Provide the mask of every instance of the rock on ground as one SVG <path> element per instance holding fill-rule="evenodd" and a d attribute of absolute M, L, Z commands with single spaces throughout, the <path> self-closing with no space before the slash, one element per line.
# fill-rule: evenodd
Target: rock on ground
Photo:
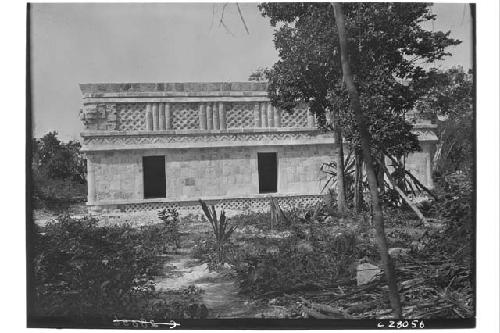
<path fill-rule="evenodd" d="M 359 264 L 357 267 L 357 285 L 363 285 L 368 283 L 374 280 L 381 272 L 380 268 L 377 266 L 373 265 L 369 263 L 362 263 L 364 264 Z"/>
<path fill-rule="evenodd" d="M 392 257 L 390 258 L 398 259 L 396 258 L 406 257 L 409 255 L 410 251 L 410 249 L 408 248 L 389 248 L 388 250 L 388 254 Z"/>

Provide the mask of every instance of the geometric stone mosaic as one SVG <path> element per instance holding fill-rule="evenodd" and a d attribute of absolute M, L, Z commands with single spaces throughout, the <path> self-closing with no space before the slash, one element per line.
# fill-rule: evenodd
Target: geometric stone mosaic
<path fill-rule="evenodd" d="M 192 130 L 199 129 L 198 103 L 171 103 L 172 113 L 173 120 L 172 129 L 185 130 Z"/>
<path fill-rule="evenodd" d="M 156 210 L 160 210 L 164 208 L 174 208 L 183 214 L 198 214 L 202 213 L 200 204 L 196 201 L 188 201 L 184 202 L 150 202 L 126 204 L 120 204 L 105 206 L 93 206 L 94 210 L 98 210 L 104 213 L 125 213 L 144 212 Z M 257 198 L 235 198 L 215 200 L 205 200 L 208 205 L 214 205 L 218 211 L 222 209 L 227 211 L 250 212 L 264 212 L 269 211 L 269 203 L 270 199 L 267 197 L 259 197 Z M 323 199 L 323 195 L 298 195 L 296 196 L 272 196 L 277 201 L 282 209 L 287 210 L 295 208 L 302 208 L 311 207 L 315 205 Z"/>
<path fill-rule="evenodd" d="M 226 118 L 227 124 L 227 128 L 250 128 L 254 127 L 254 116 L 253 112 L 255 103 L 233 103 L 230 109 L 227 110 L 227 114 Z"/>
<path fill-rule="evenodd" d="M 131 103 L 121 104 L 121 103 L 117 105 L 118 113 L 118 130 L 123 131 L 140 131 L 146 129 L 146 111 L 145 113 L 146 103 Z"/>
<path fill-rule="evenodd" d="M 294 110 L 292 114 L 291 114 L 284 110 L 281 113 L 281 126 L 284 127 L 307 127 L 308 125 L 308 112 L 307 108 L 301 107 L 303 108 L 298 108 Z"/>
<path fill-rule="evenodd" d="M 87 129 L 92 130 L 144 131 L 147 130 L 146 121 L 146 103 L 102 103 L 85 105 L 82 110 L 81 117 L 85 124 Z M 254 113 L 256 102 L 236 102 L 232 103 L 225 103 L 226 117 L 226 129 L 247 128 L 254 128 L 255 124 Z M 170 103 L 172 121 L 172 130 L 196 130 L 200 129 L 199 122 L 199 103 Z M 292 114 L 280 109 L 281 122 L 280 127 L 289 128 L 308 128 L 308 110 L 304 107 L 298 107 Z"/>
<path fill-rule="evenodd" d="M 100 136 L 84 137 L 84 146 L 112 145 L 121 146 L 147 144 L 191 143 L 196 142 L 222 142 L 226 141 L 241 142 L 254 142 L 274 140 L 286 140 L 311 139 L 317 136 L 317 131 L 311 130 L 312 131 L 289 132 L 263 133 L 224 133 L 213 135 L 199 135 L 195 136 L 183 134 L 178 134 L 151 136 Z"/>

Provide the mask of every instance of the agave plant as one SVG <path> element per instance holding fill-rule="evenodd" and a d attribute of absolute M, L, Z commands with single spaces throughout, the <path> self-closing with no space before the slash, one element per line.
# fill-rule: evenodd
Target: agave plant
<path fill-rule="evenodd" d="M 231 236 L 236 229 L 236 225 L 230 226 L 229 223 L 229 219 L 227 219 L 224 210 L 221 210 L 219 218 L 217 218 L 217 213 L 214 206 L 209 207 L 205 202 L 200 199 L 199 201 L 202 207 L 204 213 L 211 225 L 215 239 L 216 245 L 216 249 L 219 263 L 221 264 L 225 258 L 225 247 L 229 242 Z"/>

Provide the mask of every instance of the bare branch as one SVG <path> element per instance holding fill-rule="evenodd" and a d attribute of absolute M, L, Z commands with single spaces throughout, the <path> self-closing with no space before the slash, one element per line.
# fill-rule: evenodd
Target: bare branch
<path fill-rule="evenodd" d="M 223 21 L 220 22 L 226 31 L 228 33 L 234 37 L 236 36 L 229 30 L 229 29 Z"/>
<path fill-rule="evenodd" d="M 216 3 L 212 4 L 212 14 L 211 23 L 209 29 L 209 31 L 211 31 L 213 27 L 215 14 L 216 8 L 216 4 L 214 4 Z"/>
<path fill-rule="evenodd" d="M 222 6 L 222 11 L 221 16 L 219 22 L 219 27 L 222 26 L 226 31 L 228 33 L 234 37 L 236 36 L 230 31 L 230 30 L 224 22 L 224 18 L 225 8 L 227 7 L 228 3 L 224 3 L 223 8 Z"/>
<path fill-rule="evenodd" d="M 248 34 L 249 34 L 249 30 L 246 23 L 241 11 L 240 7 L 238 3 L 236 3 L 237 11 L 238 9 L 239 16 L 242 22 L 247 33 Z"/>
<path fill-rule="evenodd" d="M 226 8 L 228 4 L 226 3 L 224 3 L 222 9 L 220 18 L 219 23 L 219 28 L 221 25 L 225 26 L 224 22 L 223 21 L 224 17 L 225 9 Z"/>

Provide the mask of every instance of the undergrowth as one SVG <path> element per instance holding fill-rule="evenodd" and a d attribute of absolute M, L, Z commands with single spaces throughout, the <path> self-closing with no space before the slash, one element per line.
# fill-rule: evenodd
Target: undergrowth
<path fill-rule="evenodd" d="M 95 320 L 110 321 L 116 317 L 140 317 L 152 319 L 164 319 L 167 313 L 189 316 L 188 307 L 197 301 L 193 295 L 183 295 L 172 297 L 166 297 L 155 291 L 154 278 L 162 274 L 162 269 L 168 247 L 175 246 L 175 238 L 162 237 L 170 231 L 164 223 L 138 228 L 134 228 L 128 225 L 98 226 L 98 221 L 89 217 L 77 220 L 72 219 L 68 216 L 61 216 L 58 222 L 49 223 L 43 228 L 37 227 L 33 236 L 35 257 L 33 261 L 34 275 L 32 288 L 34 296 L 34 300 L 30 315 L 34 317 L 50 318 L 55 317 L 78 321 Z M 183 305 L 187 311 L 179 311 L 179 304 Z"/>

